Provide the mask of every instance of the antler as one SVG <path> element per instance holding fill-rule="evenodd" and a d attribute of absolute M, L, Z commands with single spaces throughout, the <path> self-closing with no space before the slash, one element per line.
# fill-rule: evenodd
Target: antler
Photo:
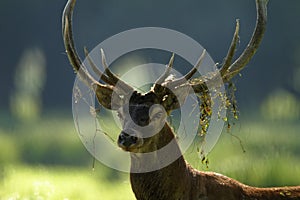
<path fill-rule="evenodd" d="M 226 70 L 226 65 L 223 66 L 224 70 L 222 72 L 221 70 L 221 75 L 224 81 L 227 82 L 241 71 L 249 62 L 256 52 L 261 42 L 264 35 L 267 21 L 267 7 L 268 0 L 256 0 L 257 12 L 257 21 L 256 26 L 250 41 L 246 48 L 237 60 L 235 61 Z M 231 46 L 233 50 L 234 49 L 235 49 L 237 39 L 235 38 L 238 37 L 239 25 L 238 20 L 237 22 L 236 33 L 235 33 L 233 41 Z M 229 56 L 226 57 L 228 58 L 232 57 L 230 55 L 231 49 L 230 47 Z"/>
<path fill-rule="evenodd" d="M 238 37 L 239 31 L 239 22 L 237 19 L 235 32 L 232 41 L 231 45 L 229 49 L 223 65 L 218 71 L 224 83 L 228 82 L 242 70 L 249 62 L 256 52 L 263 38 L 266 26 L 267 18 L 267 10 L 266 5 L 267 7 L 268 0 L 256 0 L 257 16 L 257 20 L 255 29 L 249 43 L 241 55 L 233 63 L 232 61 L 236 48 L 238 41 L 239 35 Z M 206 82 L 206 84 L 210 84 L 210 81 L 214 81 L 216 79 L 216 75 L 210 78 L 199 79 L 199 84 L 195 79 L 195 83 L 191 85 L 196 92 L 201 92 L 204 87 L 202 80 Z"/>
<path fill-rule="evenodd" d="M 86 69 L 77 52 L 74 44 L 72 28 L 72 20 L 73 12 L 76 0 L 68 0 L 64 10 L 63 15 L 62 21 L 63 27 L 62 27 L 64 43 L 66 52 L 75 72 L 78 74 L 87 86 L 92 88 L 95 92 L 99 94 L 100 90 L 105 88 L 110 90 L 115 89 L 115 86 L 117 86 L 119 91 L 125 95 L 131 93 L 133 90 L 133 88 L 124 82 L 119 79 L 114 73 L 109 70 L 106 60 L 105 55 L 103 50 L 101 48 L 102 63 L 105 70 L 103 74 L 97 67 L 89 56 L 87 49 L 85 48 L 85 52 L 87 59 L 93 70 L 97 75 L 99 75 L 101 80 L 107 84 L 107 85 L 102 84 L 95 80 Z M 98 95 L 97 96 L 99 99 Z"/>
<path fill-rule="evenodd" d="M 236 22 L 236 26 L 232 41 L 228 51 L 227 55 L 221 68 L 215 72 L 197 78 L 191 79 L 194 74 L 196 73 L 197 69 L 200 65 L 205 53 L 205 49 L 202 54 L 193 68 L 189 73 L 182 77 L 176 80 L 162 82 L 160 87 L 156 84 L 153 91 L 159 90 L 157 89 L 162 87 L 167 88 L 162 92 L 161 96 L 168 96 L 168 98 L 164 105 L 168 111 L 168 109 L 173 109 L 178 108 L 180 103 L 186 97 L 182 97 L 182 91 L 192 88 L 189 92 L 201 93 L 209 91 L 207 86 L 220 86 L 221 82 L 225 83 L 228 82 L 242 70 L 249 62 L 256 52 L 260 44 L 265 32 L 267 19 L 267 6 L 268 0 L 256 0 L 257 19 L 255 29 L 250 40 L 247 46 L 241 55 L 234 61 L 232 61 L 236 48 L 237 44 L 239 40 L 239 29 L 240 25 L 238 19 Z"/>
<path fill-rule="evenodd" d="M 234 61 L 232 61 L 235 53 L 237 44 L 239 40 L 239 22 L 237 19 L 235 32 L 229 49 L 227 55 L 221 68 L 215 72 L 196 78 L 192 78 L 192 77 L 200 66 L 206 51 L 204 51 L 191 71 L 181 78 L 173 80 L 168 79 L 174 60 L 174 54 L 172 55 L 167 68 L 162 76 L 155 82 L 154 86 L 150 92 L 153 92 L 160 98 L 163 105 L 168 111 L 178 108 L 190 92 L 201 93 L 208 91 L 208 85 L 217 87 L 221 82 L 225 83 L 230 81 L 235 76 L 247 65 L 257 50 L 264 34 L 267 18 L 267 7 L 268 0 L 256 0 L 257 14 L 257 20 L 254 32 L 249 43 L 241 55 Z M 127 97 L 134 89 L 130 86 L 118 78 L 119 77 L 109 70 L 103 50 L 101 48 L 102 64 L 104 68 L 104 74 L 99 70 L 90 57 L 87 50 L 85 49 L 87 60 L 93 70 L 100 78 L 106 84 L 102 84 L 95 80 L 89 73 L 78 55 L 74 45 L 72 29 L 72 16 L 76 0 L 68 0 L 63 15 L 63 35 L 66 51 L 69 59 L 74 69 L 85 83 L 95 91 L 98 99 L 101 104 L 110 109 L 112 103 L 108 100 L 111 98 L 113 91 L 119 93 L 118 96 L 123 96 Z"/>

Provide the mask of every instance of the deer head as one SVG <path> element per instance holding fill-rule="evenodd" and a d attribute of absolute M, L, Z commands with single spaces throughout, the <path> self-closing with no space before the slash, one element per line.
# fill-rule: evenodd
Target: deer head
<path fill-rule="evenodd" d="M 119 79 L 119 77 L 110 70 L 105 57 L 104 51 L 101 48 L 102 64 L 105 70 L 102 74 L 89 56 L 85 48 L 86 57 L 94 72 L 100 76 L 102 83 L 94 79 L 86 69 L 75 48 L 72 31 L 72 16 L 76 0 L 68 0 L 63 15 L 63 37 L 66 50 L 69 59 L 74 69 L 85 83 L 88 87 L 92 88 L 96 95 L 97 99 L 102 106 L 108 109 L 117 111 L 122 125 L 122 130 L 118 138 L 118 144 L 123 150 L 133 152 L 140 153 L 151 152 L 162 147 L 157 140 L 165 140 L 165 144 L 172 139 L 165 134 L 167 116 L 174 110 L 180 108 L 189 94 L 193 92 L 201 94 L 207 93 L 208 89 L 207 85 L 217 87 L 222 83 L 227 83 L 240 72 L 246 66 L 257 50 L 265 31 L 266 19 L 266 0 L 256 0 L 257 10 L 257 23 L 251 39 L 249 43 L 240 56 L 235 61 L 233 59 L 239 38 L 239 20 L 236 21 L 236 27 L 230 47 L 222 65 L 218 70 L 210 74 L 195 78 L 192 77 L 197 71 L 205 55 L 205 49 L 194 67 L 185 76 L 175 79 L 169 79 L 175 55 L 173 54 L 169 62 L 165 71 L 152 86 L 151 90 L 142 95 L 131 86 Z"/>

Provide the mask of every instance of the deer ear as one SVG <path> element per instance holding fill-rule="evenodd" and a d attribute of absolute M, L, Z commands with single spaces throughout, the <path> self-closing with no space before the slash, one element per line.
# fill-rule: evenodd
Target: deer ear
<path fill-rule="evenodd" d="M 97 84 L 94 89 L 95 89 L 95 92 L 98 102 L 104 107 L 111 110 L 116 110 L 120 108 L 122 106 L 123 100 L 114 90 L 114 87 L 105 85 Z"/>

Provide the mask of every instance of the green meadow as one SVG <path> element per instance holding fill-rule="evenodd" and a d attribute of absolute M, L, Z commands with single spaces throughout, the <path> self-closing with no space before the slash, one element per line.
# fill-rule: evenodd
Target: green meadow
<path fill-rule="evenodd" d="M 15 200 L 19 199 L 26 200 L 74 200 L 79 199 L 96 200 L 100 199 L 111 200 L 125 200 L 134 199 L 130 186 L 128 173 L 122 173 L 109 168 L 97 162 L 93 166 L 93 160 L 82 144 L 76 132 L 71 115 L 64 115 L 55 113 L 47 115 L 34 122 L 26 123 L 18 123 L 9 117 L 1 116 L 0 137 L 0 200 Z M 264 187 L 275 186 L 300 185 L 300 142 L 299 138 L 300 123 L 285 121 L 270 121 L 245 119 L 237 122 L 228 133 L 225 128 L 219 141 L 208 157 L 209 164 L 203 164 L 197 155 L 195 144 L 184 155 L 193 166 L 201 170 L 214 171 L 229 176 L 249 185 Z"/>

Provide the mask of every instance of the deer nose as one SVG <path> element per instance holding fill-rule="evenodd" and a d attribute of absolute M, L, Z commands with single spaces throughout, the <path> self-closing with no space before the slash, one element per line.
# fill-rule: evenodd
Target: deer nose
<path fill-rule="evenodd" d="M 118 141 L 118 145 L 122 148 L 126 150 L 130 147 L 135 145 L 136 144 L 137 144 L 138 139 L 137 137 L 133 135 L 129 135 L 129 134 L 123 131 L 122 131 L 119 136 Z"/>

